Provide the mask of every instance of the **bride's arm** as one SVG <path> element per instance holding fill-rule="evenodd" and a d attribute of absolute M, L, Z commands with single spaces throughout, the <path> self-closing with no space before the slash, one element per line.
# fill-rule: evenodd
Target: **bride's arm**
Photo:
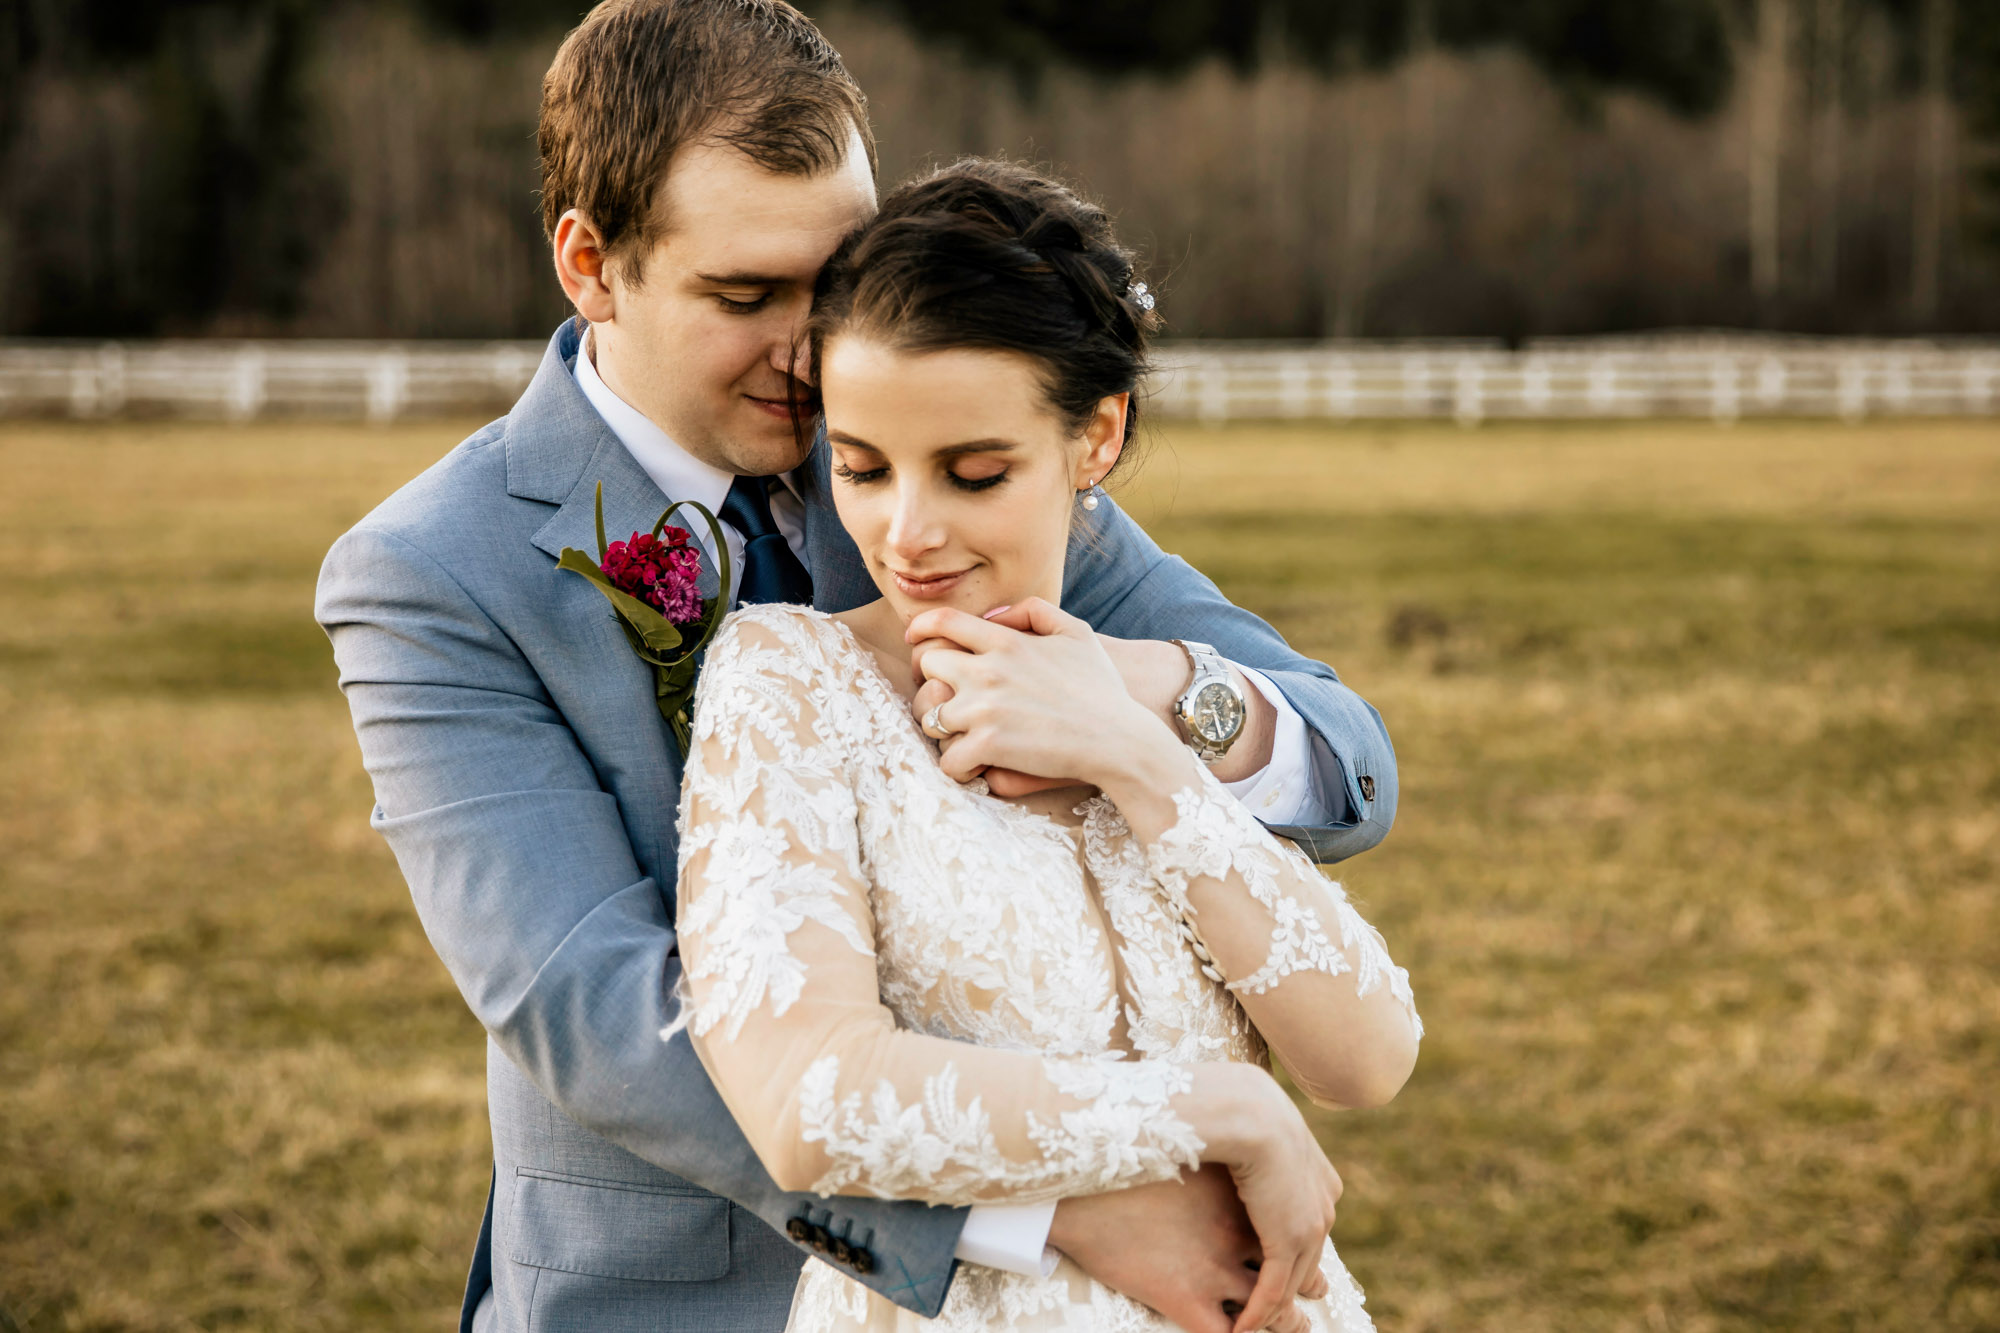
<path fill-rule="evenodd" d="M 1326 879 L 1304 855 L 1260 824 L 1175 738 L 1163 735 L 1157 743 L 1139 746 L 1104 786 L 1142 846 L 1152 875 L 1188 927 L 1191 941 L 1210 972 L 1223 980 L 1313 1103 L 1330 1108 L 1376 1106 L 1393 1099 L 1413 1069 L 1422 1032 L 1407 973 L 1391 960 L 1382 936 L 1360 916 L 1339 884 Z"/>
<path fill-rule="evenodd" d="M 1206 1159 L 1245 1169 L 1318 1151 L 1275 1083 L 1260 1070 L 1242 1065 L 1043 1058 L 1033 1053 L 985 1048 L 901 1029 L 879 998 L 870 892 L 858 841 L 853 764 L 841 710 L 856 704 L 826 666 L 785 628 L 754 620 L 734 623 L 709 652 L 683 791 L 679 923 L 693 1045 L 762 1161 L 782 1187 L 952 1204 L 1058 1198 L 1170 1178 Z"/>
<path fill-rule="evenodd" d="M 942 713 L 950 730 L 942 765 L 956 777 L 990 763 L 1032 773 L 1072 773 L 1105 791 L 1132 828 L 1155 878 L 1202 941 L 1212 968 L 1226 981 L 1307 1096 L 1324 1106 L 1366 1106 L 1388 1101 L 1408 1077 L 1421 1033 L 1405 973 L 1391 962 L 1380 937 L 1302 855 L 1270 833 L 1224 789 L 1159 717 L 1132 697 L 1091 626 L 1043 601 L 1023 602 L 1032 636 L 965 616 L 926 613 L 961 646 L 935 649 L 924 658 L 925 673 L 955 691 Z M 1006 713 L 986 702 L 1001 683 L 1017 698 Z"/>

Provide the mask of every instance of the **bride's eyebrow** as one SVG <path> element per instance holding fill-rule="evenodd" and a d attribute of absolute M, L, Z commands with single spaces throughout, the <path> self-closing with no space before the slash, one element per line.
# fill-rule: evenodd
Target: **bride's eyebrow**
<path fill-rule="evenodd" d="M 938 457 L 948 458 L 971 453 L 1010 452 L 1020 448 L 1016 442 L 998 438 L 989 438 L 945 446 L 935 451 Z M 831 443 L 869 450 L 878 453 L 882 452 L 879 448 L 866 440 L 837 429 L 829 429 L 828 438 Z"/>
<path fill-rule="evenodd" d="M 972 441 L 946 446 L 936 451 L 939 457 L 953 457 L 965 454 L 987 452 L 1010 452 L 1018 447 L 1015 442 L 997 438 Z"/>

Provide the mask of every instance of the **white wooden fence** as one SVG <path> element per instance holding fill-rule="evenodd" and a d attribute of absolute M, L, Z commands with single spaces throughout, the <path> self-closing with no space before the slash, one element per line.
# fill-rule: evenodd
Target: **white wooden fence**
<path fill-rule="evenodd" d="M 1796 416 L 1856 419 L 1873 415 L 2000 415 L 2000 342 L 1862 341 L 1731 334 L 1536 340 L 1517 351 L 1489 342 L 1333 343 L 1178 342 L 1162 347 L 1149 410 L 1159 416 L 1204 420 L 1405 418 L 1454 420 L 1466 425 L 1503 418 L 1688 417 L 1727 422 L 1748 416 Z M 504 412 L 531 376 L 545 348 L 543 342 L 393 343 L 313 341 L 183 342 L 144 343 L 0 342 L 0 416 L 159 417 L 240 420 L 270 417 L 397 418 Z"/>

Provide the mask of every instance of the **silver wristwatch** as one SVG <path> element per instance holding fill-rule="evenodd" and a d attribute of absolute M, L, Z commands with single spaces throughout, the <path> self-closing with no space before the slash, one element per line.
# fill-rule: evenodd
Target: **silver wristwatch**
<path fill-rule="evenodd" d="M 1247 717 L 1246 701 L 1224 660 L 1207 643 L 1173 640 L 1188 656 L 1192 670 L 1191 680 L 1173 707 L 1174 714 L 1180 723 L 1186 741 L 1200 759 L 1211 765 L 1223 758 L 1241 734 Z"/>

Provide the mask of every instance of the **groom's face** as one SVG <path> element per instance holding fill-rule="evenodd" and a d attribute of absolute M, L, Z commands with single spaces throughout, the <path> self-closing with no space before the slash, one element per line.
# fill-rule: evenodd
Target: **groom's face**
<path fill-rule="evenodd" d="M 841 239 L 875 212 L 876 197 L 865 148 L 857 132 L 840 166 L 814 176 L 779 175 L 729 146 L 695 146 L 675 156 L 661 194 L 669 229 L 645 261 L 638 285 L 620 282 L 612 269 L 615 317 L 597 326 L 598 364 L 613 389 L 697 458 L 741 475 L 766 475 L 790 469 L 802 460 L 789 409 L 793 349 L 810 306 L 815 277 Z"/>

